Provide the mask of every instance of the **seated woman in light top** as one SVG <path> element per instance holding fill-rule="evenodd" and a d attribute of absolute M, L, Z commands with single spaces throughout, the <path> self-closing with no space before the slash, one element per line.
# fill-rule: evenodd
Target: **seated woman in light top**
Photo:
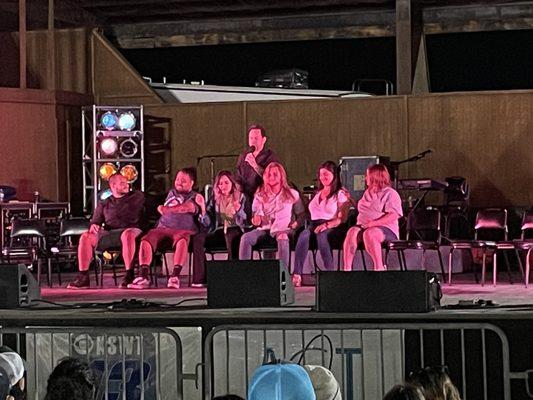
<path fill-rule="evenodd" d="M 348 231 L 343 247 L 344 270 L 351 270 L 356 250 L 363 243 L 373 262 L 375 271 L 385 270 L 382 253 L 382 243 L 386 241 L 397 240 L 399 236 L 399 228 L 398 219 L 403 215 L 400 196 L 391 186 L 390 176 L 385 166 L 381 164 L 377 164 L 368 168 L 365 177 L 367 188 L 358 204 L 357 224 Z"/>
<path fill-rule="evenodd" d="M 239 246 L 239 240 L 245 228 L 248 224 L 250 209 L 250 204 L 246 197 L 241 191 L 231 172 L 223 169 L 216 176 L 213 187 L 213 193 L 206 205 L 202 197 L 198 197 L 200 210 L 200 232 L 193 237 L 193 287 L 200 287 L 206 285 L 205 256 L 205 248 L 206 238 L 208 243 L 212 242 L 219 243 L 223 240 L 225 242 L 229 261 L 237 258 Z"/>
<path fill-rule="evenodd" d="M 265 169 L 263 176 L 264 183 L 258 188 L 255 194 L 252 205 L 252 224 L 257 228 L 246 233 L 241 238 L 239 252 L 239 259 L 244 260 L 252 258 L 252 248 L 261 237 L 268 234 L 276 239 L 278 252 L 277 258 L 283 261 L 288 267 L 290 254 L 289 241 L 289 235 L 292 231 L 292 211 L 293 205 L 299 198 L 298 191 L 290 188 L 287 182 L 286 174 L 285 170 L 281 164 L 277 162 L 271 162 Z"/>
<path fill-rule="evenodd" d="M 337 165 L 332 161 L 326 161 L 319 166 L 318 173 L 318 189 L 308 206 L 311 221 L 307 228 L 301 232 L 298 238 L 295 255 L 295 266 L 292 279 L 294 286 L 301 286 L 301 276 L 303 268 L 309 249 L 309 242 L 312 235 L 316 235 L 318 245 L 318 249 L 321 255 L 325 269 L 330 270 L 334 269 L 332 253 L 328 238 L 333 229 L 339 226 L 343 221 L 344 217 L 347 213 L 349 206 L 349 193 L 342 187 Z"/>

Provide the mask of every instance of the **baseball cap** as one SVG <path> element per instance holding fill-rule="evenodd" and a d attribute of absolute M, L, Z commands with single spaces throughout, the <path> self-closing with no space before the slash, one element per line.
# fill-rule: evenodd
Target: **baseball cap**
<path fill-rule="evenodd" d="M 18 353 L 12 352 L 4 352 L 0 354 L 0 369 L 3 369 L 7 375 L 8 380 L 9 378 L 10 387 L 14 386 L 24 375 L 24 364 L 22 359 Z"/>
<path fill-rule="evenodd" d="M 316 395 L 316 400 L 342 400 L 342 396 L 339 384 L 331 371 L 323 366 L 317 365 L 303 365 L 309 376 L 311 381 Z"/>
<path fill-rule="evenodd" d="M 248 393 L 248 400 L 316 400 L 314 389 L 308 374 L 304 368 L 296 364 L 279 362 L 274 364 L 266 364 L 257 368 L 252 378 Z"/>

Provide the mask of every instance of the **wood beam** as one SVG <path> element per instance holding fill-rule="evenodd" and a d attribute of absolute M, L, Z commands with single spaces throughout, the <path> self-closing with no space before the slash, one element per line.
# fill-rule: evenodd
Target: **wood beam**
<path fill-rule="evenodd" d="M 218 19 L 199 22 L 191 21 L 181 21 L 153 23 L 112 25 L 106 34 L 113 38 L 118 47 L 125 48 L 152 48 L 156 47 L 208 45 L 278 41 L 334 39 L 341 39 L 359 37 L 380 37 L 393 36 L 394 10 L 382 10 L 373 12 L 355 13 L 335 13 L 292 16 L 288 17 L 274 17 L 227 19 L 222 20 Z"/>
<path fill-rule="evenodd" d="M 48 0 L 48 25 L 47 36 L 48 58 L 48 88 L 51 90 L 56 90 L 56 53 L 55 38 L 54 15 L 54 0 Z"/>
<path fill-rule="evenodd" d="M 104 22 L 93 14 L 80 7 L 69 0 L 56 0 L 55 5 L 55 11 L 54 16 L 55 20 L 68 24 L 78 26 L 102 26 Z M 48 2 L 44 3 L 40 1 L 31 0 L 27 2 L 26 18 L 28 22 L 33 22 L 44 25 L 44 21 L 43 16 L 48 15 Z M 10 13 L 17 13 L 17 6 L 15 3 L 7 1 L 0 1 L 0 10 Z"/>
<path fill-rule="evenodd" d="M 26 0 L 19 0 L 19 65 L 19 86 L 22 90 L 27 88 L 27 77 L 26 73 L 27 65 L 27 57 L 26 34 Z"/>
<path fill-rule="evenodd" d="M 411 93 L 413 64 L 412 59 L 412 37 L 411 0 L 396 0 L 396 78 L 397 94 L 402 95 L 406 95 Z"/>

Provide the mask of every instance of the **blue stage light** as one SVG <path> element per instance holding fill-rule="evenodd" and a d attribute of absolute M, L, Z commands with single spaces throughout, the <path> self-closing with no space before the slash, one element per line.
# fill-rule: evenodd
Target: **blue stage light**
<path fill-rule="evenodd" d="M 100 119 L 100 123 L 103 128 L 107 130 L 112 130 L 116 127 L 119 120 L 115 112 L 107 111 L 102 115 Z"/>

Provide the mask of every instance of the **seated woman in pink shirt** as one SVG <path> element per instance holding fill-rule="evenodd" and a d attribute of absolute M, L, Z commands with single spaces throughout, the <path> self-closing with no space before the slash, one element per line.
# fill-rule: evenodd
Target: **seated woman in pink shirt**
<path fill-rule="evenodd" d="M 286 174 L 285 170 L 281 164 L 277 162 L 271 162 L 265 169 L 263 175 L 263 183 L 258 189 L 255 194 L 252 205 L 252 224 L 257 228 L 244 234 L 241 238 L 239 250 L 239 259 L 244 260 L 252 258 L 252 248 L 261 237 L 268 234 L 277 240 L 278 258 L 284 262 L 286 267 L 288 266 L 290 254 L 289 243 L 289 234 L 292 230 L 292 212 L 293 204 L 298 201 L 299 197 L 298 191 L 290 188 L 287 182 Z"/>
<path fill-rule="evenodd" d="M 367 188 L 358 204 L 358 211 L 357 224 L 348 231 L 343 247 L 344 270 L 351 270 L 356 250 L 359 245 L 363 243 L 373 262 L 375 271 L 385 270 L 382 254 L 382 243 L 386 241 L 397 240 L 399 236 L 399 228 L 398 219 L 403 215 L 400 196 L 391 186 L 390 176 L 385 166 L 381 164 L 377 164 L 368 168 L 365 177 Z"/>

